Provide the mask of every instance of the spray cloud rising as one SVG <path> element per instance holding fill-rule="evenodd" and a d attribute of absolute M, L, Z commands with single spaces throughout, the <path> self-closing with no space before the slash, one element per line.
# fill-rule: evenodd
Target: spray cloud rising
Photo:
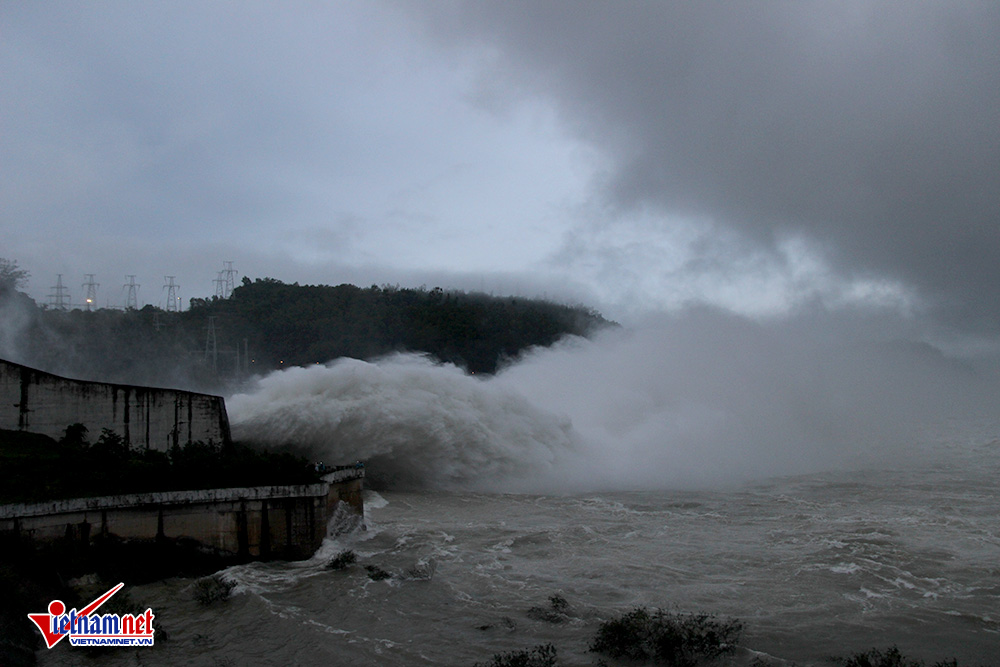
<path fill-rule="evenodd" d="M 472 488 L 538 492 L 702 486 L 837 467 L 856 467 L 913 459 L 918 444 L 947 419 L 996 415 L 996 385 L 970 367 L 951 360 L 929 345 L 872 335 L 872 328 L 847 318 L 793 318 L 762 323 L 714 310 L 693 309 L 628 331 L 610 331 L 592 341 L 572 337 L 551 348 L 533 350 L 494 377 L 481 378 L 416 355 L 397 355 L 373 362 L 342 359 L 323 366 L 288 369 L 263 378 L 254 392 L 231 397 L 229 408 L 236 438 L 270 444 L 297 444 L 328 464 L 367 459 L 370 474 L 398 487 Z"/>

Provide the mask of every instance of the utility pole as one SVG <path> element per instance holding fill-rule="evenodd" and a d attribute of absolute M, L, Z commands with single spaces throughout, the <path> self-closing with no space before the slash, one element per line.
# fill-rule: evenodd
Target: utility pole
<path fill-rule="evenodd" d="M 95 274 L 85 274 L 86 281 L 82 285 L 86 290 L 84 302 L 84 307 L 86 311 L 91 311 L 96 308 L 97 296 L 97 288 L 99 284 L 95 282 Z"/>
<path fill-rule="evenodd" d="M 136 275 L 125 275 L 128 282 L 123 285 L 123 290 L 127 288 L 128 290 L 125 303 L 125 309 L 138 309 L 137 290 L 141 286 L 135 283 Z"/>
<path fill-rule="evenodd" d="M 248 339 L 244 338 L 242 342 L 237 341 L 235 348 L 235 377 L 237 382 L 241 381 L 245 378 L 249 377 L 250 373 L 249 367 L 250 363 L 248 344 Z"/>
<path fill-rule="evenodd" d="M 206 342 L 205 355 L 205 361 L 211 360 L 213 371 L 218 374 L 217 355 L 217 345 L 215 324 L 216 316 L 209 316 L 208 321 Z"/>
<path fill-rule="evenodd" d="M 49 295 L 50 301 L 50 305 L 54 308 L 60 310 L 67 310 L 70 304 L 70 297 L 68 293 L 68 289 L 63 285 L 62 274 L 57 274 L 57 284 L 51 288 L 55 291 Z"/>
<path fill-rule="evenodd" d="M 167 301 L 165 310 L 168 312 L 179 312 L 180 308 L 180 299 L 177 295 L 177 290 L 180 286 L 174 283 L 175 276 L 165 276 L 163 280 L 168 281 L 162 288 L 167 290 Z"/>

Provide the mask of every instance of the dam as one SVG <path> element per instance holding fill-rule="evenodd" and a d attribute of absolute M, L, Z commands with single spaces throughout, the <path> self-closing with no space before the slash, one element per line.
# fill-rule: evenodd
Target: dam
<path fill-rule="evenodd" d="M 210 444 L 226 444 L 232 439 L 223 397 L 187 391 L 70 379 L 0 359 L 0 429 L 25 431 L 44 434 L 57 439 L 63 435 L 67 426 L 81 422 L 91 433 L 99 433 L 104 428 L 114 431 L 131 447 L 166 451 L 175 445 L 182 446 L 198 441 Z"/>
<path fill-rule="evenodd" d="M 362 487 L 365 471 L 362 464 L 334 468 L 311 484 L 150 492 L 0 505 L 0 533 L 37 545 L 60 543 L 86 547 L 103 539 L 154 541 L 183 541 L 216 555 L 241 559 L 305 559 L 317 551 L 330 528 L 358 525 L 363 519 Z M 164 451 L 198 442 L 215 446 L 232 443 L 224 398 L 187 391 L 69 379 L 0 359 L 0 429 L 43 434 L 58 440 L 71 424 L 83 424 L 90 431 L 109 430 L 119 434 L 130 449 Z"/>
<path fill-rule="evenodd" d="M 38 544 L 63 542 L 86 547 L 101 539 L 114 538 L 122 540 L 186 540 L 215 555 L 244 559 L 282 559 L 293 560 L 309 558 L 321 545 L 332 523 L 346 527 L 358 523 L 363 516 L 362 491 L 364 467 L 350 467 L 327 474 L 317 484 L 161 492 L 60 500 L 40 503 L 0 505 L 0 532 Z"/>

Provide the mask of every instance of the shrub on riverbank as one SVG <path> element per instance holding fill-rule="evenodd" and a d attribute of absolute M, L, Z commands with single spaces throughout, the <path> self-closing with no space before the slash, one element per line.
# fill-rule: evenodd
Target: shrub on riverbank
<path fill-rule="evenodd" d="M 867 651 L 855 653 L 845 658 L 841 658 L 837 660 L 841 667 L 925 667 L 925 663 L 921 660 L 905 657 L 895 645 L 886 649 L 873 648 Z M 935 662 L 931 667 L 959 667 L 957 660 L 953 658 Z"/>
<path fill-rule="evenodd" d="M 589 650 L 615 658 L 623 658 L 639 661 L 652 661 L 680 667 L 691 667 L 704 660 L 711 660 L 732 651 L 742 632 L 743 624 L 736 620 L 724 620 L 708 614 L 687 614 L 669 613 L 659 609 L 651 612 L 643 606 L 601 624 Z"/>
<path fill-rule="evenodd" d="M 491 661 L 487 663 L 476 663 L 475 667 L 555 667 L 557 652 L 555 647 L 551 644 L 537 646 L 531 649 L 518 650 L 494 655 Z"/>

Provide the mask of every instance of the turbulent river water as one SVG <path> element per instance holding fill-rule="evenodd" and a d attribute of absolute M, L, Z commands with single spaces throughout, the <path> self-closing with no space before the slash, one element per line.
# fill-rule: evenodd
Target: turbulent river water
<path fill-rule="evenodd" d="M 775 664 L 828 664 L 828 657 L 896 644 L 907 655 L 930 662 L 955 656 L 961 664 L 1000 664 L 1000 442 L 990 438 L 945 444 L 913 465 L 862 471 L 843 471 L 774 478 L 721 491 L 612 492 L 546 496 L 455 492 L 367 492 L 366 529 L 328 538 L 320 552 L 306 562 L 255 563 L 226 569 L 221 575 L 237 583 L 230 600 L 203 607 L 194 600 L 192 579 L 175 579 L 134 588 L 131 596 L 154 609 L 166 634 L 153 650 L 106 651 L 99 659 L 110 664 L 233 665 L 472 665 L 497 653 L 552 642 L 562 665 L 595 665 L 600 657 L 586 650 L 601 621 L 639 604 L 684 612 L 707 612 L 742 620 L 746 629 L 731 663 L 748 664 L 757 656 Z M 562 622 L 545 621 L 532 607 L 548 608 L 557 594 L 569 604 Z M 72 664 L 84 649 L 39 652 L 40 664 Z M 346 548 L 357 553 L 358 563 L 340 572 L 324 569 L 330 558 Z M 372 581 L 364 567 L 372 564 L 394 575 L 386 580 Z"/>
<path fill-rule="evenodd" d="M 348 359 L 275 373 L 227 401 L 235 437 L 271 445 L 294 443 L 330 463 L 366 459 L 370 480 L 393 490 L 366 496 L 366 530 L 342 531 L 307 562 L 246 564 L 220 573 L 236 585 L 230 601 L 199 607 L 191 580 L 178 579 L 133 588 L 132 597 L 154 608 L 163 630 L 153 651 L 105 651 L 100 658 L 112 664 L 229 665 L 474 665 L 498 653 L 552 643 L 562 665 L 596 665 L 600 657 L 587 650 L 601 622 L 638 606 L 740 619 L 746 628 L 731 663 L 830 664 L 830 658 L 893 645 L 928 664 L 954 657 L 964 666 L 1000 665 L 1000 385 L 994 371 L 950 359 L 930 345 L 887 339 L 882 320 L 823 317 L 760 323 L 697 308 L 657 324 L 528 352 L 496 375 L 485 378 L 411 354 L 368 362 Z M 357 553 L 357 564 L 338 572 L 324 567 L 344 549 Z M 42 664 L 73 662 L 80 652 L 56 650 L 39 653 Z M 567 603 L 564 616 L 548 614 L 554 596 Z M 393 576 L 376 582 L 365 567 L 379 567 Z"/>

